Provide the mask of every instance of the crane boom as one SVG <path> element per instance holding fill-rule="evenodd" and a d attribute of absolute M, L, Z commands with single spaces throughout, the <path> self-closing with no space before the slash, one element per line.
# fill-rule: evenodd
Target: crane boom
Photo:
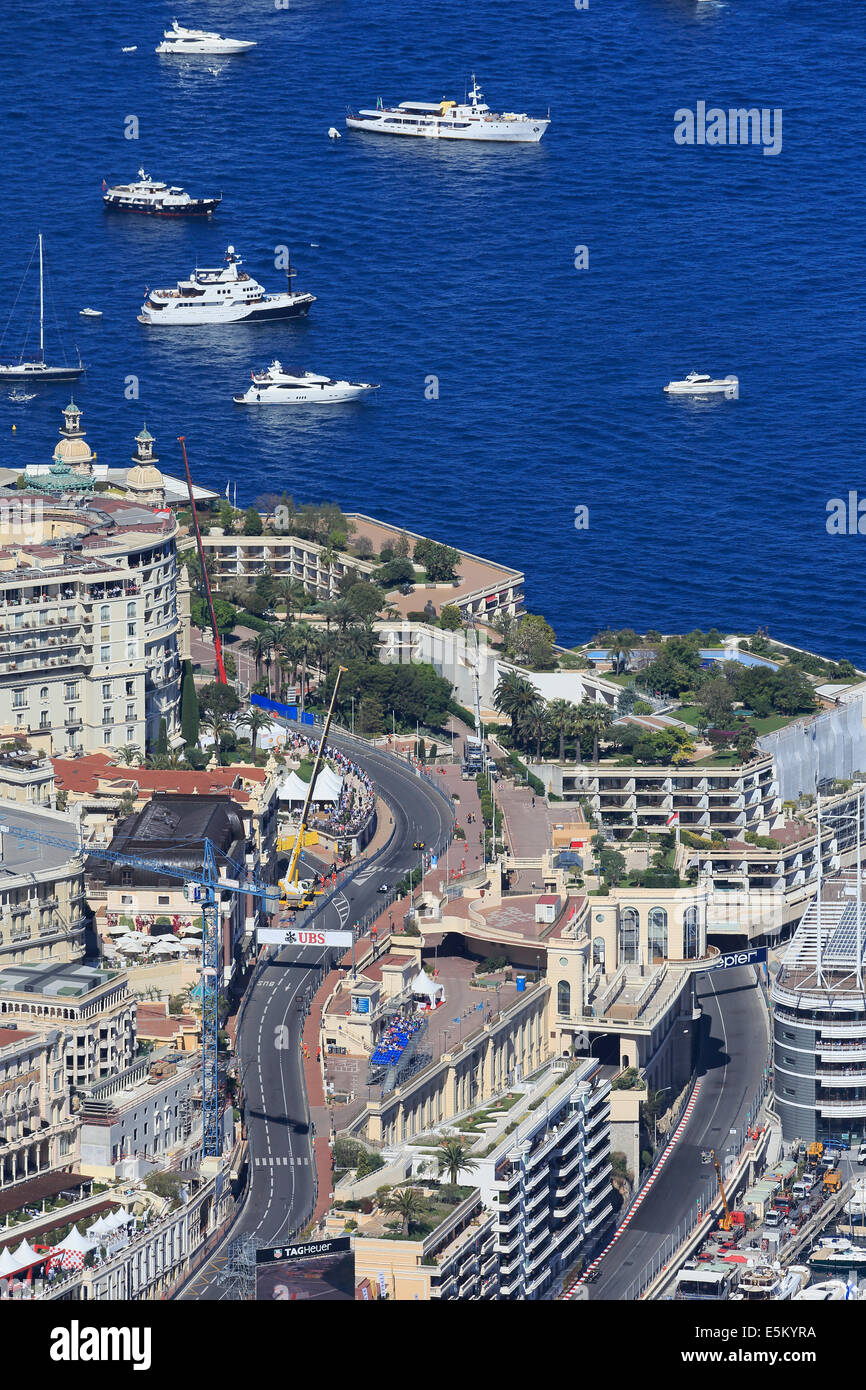
<path fill-rule="evenodd" d="M 214 643 L 218 683 L 228 685 L 222 653 L 221 641 L 219 636 L 209 578 L 207 571 L 196 507 L 193 487 L 186 449 L 185 436 L 179 436 L 177 440 L 181 443 L 198 554 L 205 588 L 211 623 Z"/>
<path fill-rule="evenodd" d="M 0 824 L 0 833 L 16 837 L 19 841 L 52 846 L 116 864 L 143 869 L 158 875 L 182 880 L 189 887 L 201 888 L 201 893 L 186 891 L 187 900 L 200 903 L 202 917 L 202 1067 L 203 1157 L 219 1156 L 221 1148 L 219 1129 L 218 1015 L 219 975 L 219 932 L 217 894 L 223 890 L 251 895 L 265 901 L 279 902 L 279 895 L 270 891 L 267 885 L 252 877 L 247 880 L 245 869 L 226 855 L 209 839 L 204 839 L 202 871 L 198 872 L 184 866 L 126 854 L 97 845 L 92 846 L 24 827 Z M 221 878 L 218 855 L 238 873 L 239 878 Z"/>
<path fill-rule="evenodd" d="M 287 894 L 297 892 L 296 887 L 299 857 L 307 822 L 316 780 L 321 763 L 332 719 L 341 678 L 346 668 L 339 665 L 331 699 L 322 734 L 316 754 L 308 788 L 302 810 L 301 819 L 285 878 L 279 882 Z"/>

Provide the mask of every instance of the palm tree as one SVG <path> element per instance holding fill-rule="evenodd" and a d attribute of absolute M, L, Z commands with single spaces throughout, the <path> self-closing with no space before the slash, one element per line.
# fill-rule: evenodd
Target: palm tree
<path fill-rule="evenodd" d="M 244 646 L 253 656 L 255 664 L 256 683 L 261 679 L 263 663 L 268 663 L 268 672 L 270 668 L 270 659 L 273 647 L 274 637 L 271 628 L 256 633 L 255 637 L 245 642 Z"/>
<path fill-rule="evenodd" d="M 439 1173 L 448 1172 L 450 1183 L 456 1185 L 460 1171 L 471 1173 L 478 1168 L 478 1161 L 471 1156 L 464 1140 L 455 1136 L 444 1141 L 439 1145 L 440 1151 L 438 1155 Z"/>
<path fill-rule="evenodd" d="M 539 693 L 529 680 L 514 670 L 506 670 L 500 678 L 494 692 L 493 701 L 495 708 L 510 719 L 512 741 L 516 746 L 518 737 L 518 727 L 522 719 L 542 703 Z"/>
<path fill-rule="evenodd" d="M 318 639 L 318 635 L 308 622 L 300 621 L 294 627 L 293 634 L 295 651 L 301 660 L 302 666 L 300 701 L 302 714 L 307 692 L 307 668 L 309 660 L 316 650 Z"/>
<path fill-rule="evenodd" d="M 519 722 L 520 733 L 528 745 L 534 741 L 536 746 L 536 761 L 540 761 L 542 746 L 549 736 L 550 732 L 550 726 L 546 710 L 542 702 L 529 707 Z"/>
<path fill-rule="evenodd" d="M 590 734 L 593 739 L 593 762 L 598 763 L 599 740 L 609 729 L 613 718 L 611 710 L 606 706 L 585 698 L 577 708 L 575 719 L 578 734 Z"/>
<path fill-rule="evenodd" d="M 614 660 L 616 672 L 619 673 L 627 669 L 629 660 L 634 653 L 637 635 L 632 629 L 626 628 L 612 634 L 612 639 L 610 643 L 609 654 Z"/>
<path fill-rule="evenodd" d="M 233 731 L 233 726 L 225 715 L 218 711 L 204 714 L 200 721 L 200 726 L 212 735 L 215 743 L 215 751 L 218 763 L 222 764 L 221 741 L 222 737 Z"/>
<path fill-rule="evenodd" d="M 423 1195 L 419 1189 L 410 1187 L 396 1189 L 389 1194 L 385 1201 L 384 1207 L 386 1211 L 399 1214 L 402 1220 L 404 1230 L 408 1236 L 413 1224 L 417 1224 L 423 1208 L 424 1202 Z"/>
<path fill-rule="evenodd" d="M 564 699 L 556 699 L 549 702 L 547 706 L 547 712 L 552 730 L 559 734 L 559 761 L 564 762 L 566 736 L 574 732 L 574 724 L 577 707 L 571 702 Z"/>
<path fill-rule="evenodd" d="M 270 724 L 271 720 L 269 715 L 264 710 L 257 706 L 252 706 L 236 719 L 237 727 L 250 729 L 253 761 L 255 759 L 258 733 Z"/>
<path fill-rule="evenodd" d="M 127 766 L 131 766 L 138 763 L 141 759 L 142 755 L 141 750 L 137 745 L 131 744 L 125 744 L 118 752 L 118 757 L 121 763 Z"/>

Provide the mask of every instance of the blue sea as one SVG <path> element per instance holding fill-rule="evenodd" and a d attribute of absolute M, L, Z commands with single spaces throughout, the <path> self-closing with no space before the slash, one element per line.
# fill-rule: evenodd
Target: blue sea
<path fill-rule="evenodd" d="M 605 625 L 756 630 L 866 665 L 864 537 L 827 535 L 826 502 L 866 484 L 864 474 L 866 202 L 864 191 L 866 28 L 859 3 L 818 6 L 790 0 L 593 0 L 581 11 L 569 0 L 440 0 L 433 6 L 390 0 L 149 0 L 50 6 L 7 0 L 0 14 L 3 156 L 2 309 L 10 308 L 40 229 L 55 294 L 90 369 L 74 393 L 100 461 L 123 465 L 145 420 L 167 472 L 181 471 L 178 434 L 186 434 L 195 479 L 222 491 L 230 478 L 242 503 L 285 488 L 298 502 L 329 499 L 523 568 L 528 609 L 545 613 L 564 642 L 583 640 Z M 274 248 L 290 246 L 300 287 L 318 296 L 307 322 L 159 333 L 135 321 L 145 287 L 171 285 L 197 265 L 217 264 L 231 242 L 268 289 L 281 287 Z M 326 139 L 349 105 L 461 96 L 474 70 L 493 109 L 551 113 L 552 125 L 540 146 L 506 148 L 391 140 L 346 132 L 339 143 Z M 382 383 L 374 401 L 315 413 L 235 408 L 231 396 L 275 356 L 290 365 Z M 775 158 L 756 148 L 679 147 L 673 139 L 675 110 L 707 106 L 782 108 L 783 148 Z M 212 222 L 173 223 L 104 213 L 100 185 L 131 179 L 141 164 L 152 176 L 225 198 Z M 49 459 L 67 393 L 61 386 L 19 405 L 0 392 L 0 462 Z M 159 58 L 152 51 L 172 17 L 259 42 L 249 54 L 228 60 Z M 668 400 L 661 387 L 692 369 L 740 376 L 740 400 L 711 405 Z M 574 529 L 577 506 L 589 507 L 589 529 Z M 104 310 L 101 321 L 77 317 L 85 304 Z M 588 269 L 574 268 L 578 246 L 588 248 Z"/>

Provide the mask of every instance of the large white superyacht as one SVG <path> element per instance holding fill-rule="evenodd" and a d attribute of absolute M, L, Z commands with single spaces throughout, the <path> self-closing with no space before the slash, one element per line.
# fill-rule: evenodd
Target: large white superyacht
<path fill-rule="evenodd" d="M 225 37 L 215 32 L 190 28 L 180 25 L 174 18 L 171 28 L 165 31 L 162 42 L 154 50 L 158 54 L 193 55 L 225 55 L 243 52 L 257 46 L 255 41 L 247 41 Z"/>
<path fill-rule="evenodd" d="M 294 292 L 291 283 L 296 274 L 289 263 L 286 291 L 267 294 L 260 283 L 240 268 L 242 263 L 233 246 L 228 246 L 223 267 L 194 269 L 188 279 L 177 282 L 176 288 L 148 290 L 138 318 L 144 324 L 168 327 L 266 321 L 306 316 L 315 298 L 312 294 Z"/>
<path fill-rule="evenodd" d="M 550 117 L 535 117 L 515 112 L 493 113 L 483 99 L 483 95 L 473 73 L 471 88 L 463 104 L 446 99 L 436 102 L 404 102 L 395 107 L 386 107 L 379 99 L 375 108 L 346 113 L 346 124 L 348 128 L 384 134 L 458 140 L 535 143 L 540 141 L 550 123 Z"/>

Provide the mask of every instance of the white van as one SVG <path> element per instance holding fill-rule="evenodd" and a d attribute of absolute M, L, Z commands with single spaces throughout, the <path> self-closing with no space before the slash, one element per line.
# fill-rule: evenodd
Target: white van
<path fill-rule="evenodd" d="M 859 1145 L 857 1156 L 857 1162 L 861 1164 L 866 1162 L 866 1140 Z"/>

